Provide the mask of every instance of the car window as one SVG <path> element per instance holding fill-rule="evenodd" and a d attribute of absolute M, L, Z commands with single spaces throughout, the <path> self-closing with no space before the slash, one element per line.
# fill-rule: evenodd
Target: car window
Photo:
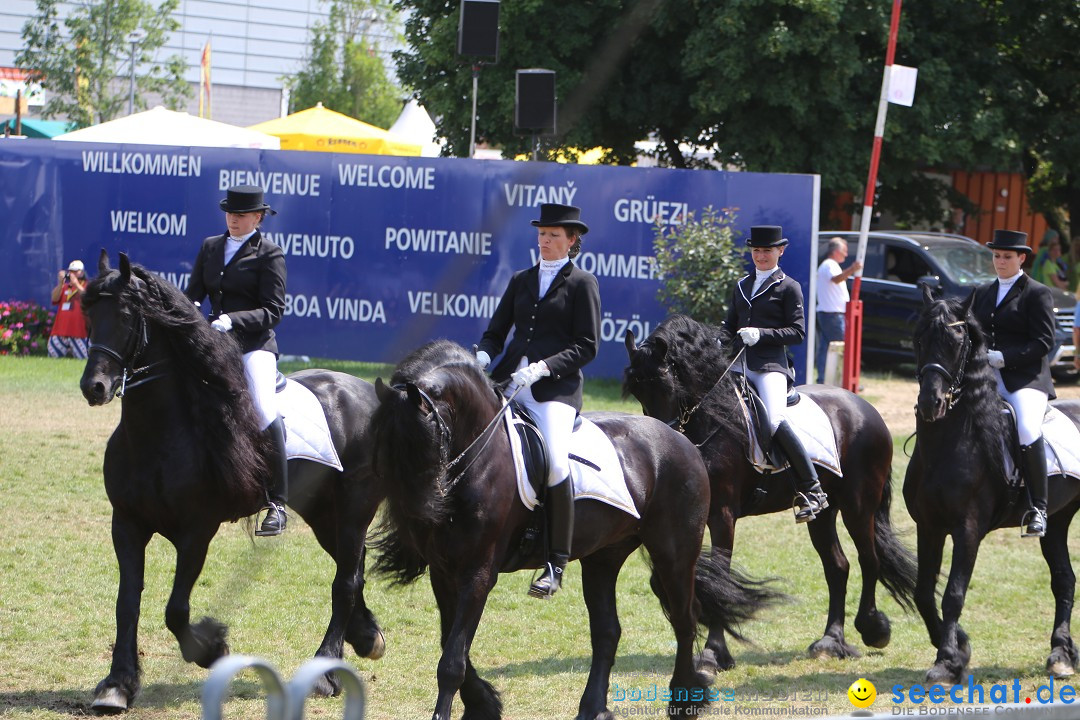
<path fill-rule="evenodd" d="M 917 283 L 919 278 L 930 274 L 930 267 L 922 257 L 914 251 L 908 248 L 890 245 L 886 245 L 885 249 L 884 270 L 884 279 L 913 285 Z"/>
<path fill-rule="evenodd" d="M 867 244 L 864 261 L 863 278 L 883 279 L 884 259 L 884 245 L 880 242 L 870 237 Z"/>
<path fill-rule="evenodd" d="M 959 246 L 931 247 L 927 249 L 930 254 L 948 275 L 958 284 L 966 286 L 974 286 L 995 280 L 997 276 L 993 266 L 993 259 L 992 252 L 983 246 L 974 243 L 969 246 Z"/>

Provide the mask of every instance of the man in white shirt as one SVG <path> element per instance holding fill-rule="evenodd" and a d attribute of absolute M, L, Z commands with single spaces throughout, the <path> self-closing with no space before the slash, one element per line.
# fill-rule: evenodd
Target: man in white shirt
<path fill-rule="evenodd" d="M 845 312 L 849 297 L 846 280 L 861 268 L 862 264 L 856 261 L 845 270 L 839 265 L 847 258 L 848 248 L 846 241 L 839 237 L 834 237 L 828 242 L 827 255 L 818 268 L 816 321 L 817 333 L 816 358 L 815 363 L 818 384 L 823 382 L 828 348 L 830 341 L 843 341 L 845 336 Z"/>

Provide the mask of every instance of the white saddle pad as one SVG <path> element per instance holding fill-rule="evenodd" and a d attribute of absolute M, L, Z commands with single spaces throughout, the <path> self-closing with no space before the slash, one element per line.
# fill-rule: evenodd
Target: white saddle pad
<path fill-rule="evenodd" d="M 800 399 L 795 405 L 785 408 L 785 418 L 803 444 L 811 461 L 842 478 L 839 456 L 832 424 L 823 409 L 810 397 L 804 393 L 800 393 Z M 760 443 L 747 404 L 740 399 L 740 404 L 750 439 L 748 459 L 759 472 L 777 472 L 790 467 L 788 462 L 778 467 L 773 465 L 765 453 Z"/>
<path fill-rule="evenodd" d="M 1080 480 L 1080 431 L 1068 416 L 1055 407 L 1049 405 L 1043 421 L 1044 442 L 1047 459 L 1048 475 L 1063 474 Z"/>
<path fill-rule="evenodd" d="M 332 440 L 322 405 L 316 397 L 308 388 L 288 378 L 285 389 L 277 394 L 278 407 L 286 428 L 286 451 L 288 459 L 303 459 L 323 464 L 342 472 L 343 467 Z"/>
<path fill-rule="evenodd" d="M 573 433 L 571 443 L 571 477 L 575 499 L 591 499 L 606 503 L 640 519 L 639 514 L 628 491 L 622 467 L 612 442 L 597 425 L 582 416 L 580 427 Z M 514 458 L 519 496 L 524 505 L 532 511 L 538 503 L 536 494 L 527 477 L 521 445 L 510 410 L 508 405 L 504 411 L 504 426 L 509 438 Z M 589 465 L 578 461 L 573 456 L 587 460 Z"/>

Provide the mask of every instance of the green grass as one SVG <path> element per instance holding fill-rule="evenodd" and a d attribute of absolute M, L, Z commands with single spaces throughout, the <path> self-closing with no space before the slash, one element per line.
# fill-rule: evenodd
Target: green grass
<path fill-rule="evenodd" d="M 119 419 L 119 403 L 89 409 L 77 388 L 83 364 L 78 361 L 0 357 L 0 509 L 0 716 L 40 720 L 86 715 L 94 685 L 108 673 L 117 572 L 109 534 L 110 508 L 101 483 L 101 459 L 106 440 Z M 735 563 L 755 576 L 776 576 L 794 600 L 744 628 L 753 645 L 733 645 L 739 667 L 717 678 L 717 687 L 733 689 L 741 707 L 790 707 L 790 701 L 747 700 L 754 693 L 800 692 L 821 698 L 797 704 L 825 705 L 832 713 L 851 714 L 845 690 L 857 677 L 868 677 L 878 688 L 877 712 L 889 712 L 889 686 L 918 683 L 935 656 L 920 620 L 903 612 L 881 591 L 877 602 L 893 621 L 892 645 L 883 650 L 866 651 L 850 623 L 857 609 L 860 575 L 853 546 L 843 530 L 840 535 L 852 566 L 847 600 L 848 640 L 865 651 L 862 658 L 845 661 L 811 661 L 803 653 L 823 630 L 826 593 L 819 562 L 805 534 L 786 513 L 739 521 Z M 233 652 L 266 657 L 288 677 L 316 650 L 328 620 L 332 565 L 302 522 L 296 521 L 282 539 L 251 539 L 240 524 L 222 527 L 192 597 L 192 616 L 212 615 L 229 624 Z M 503 694 L 506 718 L 517 720 L 573 715 L 587 676 L 590 648 L 578 565 L 570 566 L 568 588 L 551 603 L 527 599 L 528 572 L 503 576 L 490 599 L 471 654 L 475 665 Z M 984 684 L 1020 677 L 1026 690 L 1041 684 L 1053 611 L 1048 576 L 1036 544 L 1008 531 L 993 534 L 983 543 L 963 619 L 973 643 L 972 673 Z M 369 719 L 430 717 L 436 693 L 438 626 L 434 601 L 425 579 L 406 589 L 391 589 L 377 581 L 368 584 L 367 599 L 385 628 L 388 654 L 378 663 L 346 655 L 367 683 Z M 149 546 L 140 636 L 145 689 L 128 717 L 138 720 L 197 719 L 205 670 L 185 664 L 162 618 L 176 556 L 167 541 L 157 537 Z M 622 688 L 666 687 L 673 658 L 673 635 L 648 587 L 645 565 L 635 554 L 619 578 L 619 605 L 623 634 L 613 679 Z M 256 676 L 242 675 L 226 715 L 235 718 L 263 717 L 263 705 Z M 617 383 L 589 382 L 585 409 L 638 409 L 620 400 Z M 900 492 L 905 460 L 898 435 L 894 479 L 894 522 L 915 541 Z M 319 362 L 370 379 L 389 376 L 389 367 L 354 363 Z M 341 717 L 342 699 L 308 701 L 309 717 Z M 613 703 L 612 707 L 628 710 L 634 703 Z"/>

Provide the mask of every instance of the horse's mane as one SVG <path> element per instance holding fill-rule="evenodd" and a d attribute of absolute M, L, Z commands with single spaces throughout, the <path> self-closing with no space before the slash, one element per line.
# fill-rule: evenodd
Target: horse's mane
<path fill-rule="evenodd" d="M 675 314 L 664 320 L 638 348 L 655 367 L 650 372 L 658 372 L 665 362 L 671 370 L 672 390 L 682 408 L 689 409 L 706 397 L 697 412 L 704 412 L 723 425 L 722 431 L 730 437 L 740 438 L 746 436 L 745 425 L 738 414 L 733 373 L 729 373 L 714 390 L 717 381 L 733 361 L 730 350 L 719 345 L 720 328 L 702 323 L 682 314 Z M 645 380 L 638 373 L 639 368 L 631 366 L 624 375 L 624 397 L 635 383 Z M 663 360 L 657 356 L 664 352 Z"/>
<path fill-rule="evenodd" d="M 259 421 L 246 386 L 242 351 L 235 339 L 212 329 L 192 302 L 177 288 L 140 265 L 131 264 L 131 278 L 126 281 L 119 270 L 112 269 L 100 274 L 89 283 L 82 303 L 88 309 L 105 294 L 115 296 L 121 313 L 129 327 L 134 325 L 136 315 L 141 314 L 148 324 L 151 342 L 163 342 L 168 358 L 168 366 L 183 388 L 177 400 L 187 404 L 194 451 L 198 451 L 202 474 L 211 484 L 224 489 L 223 495 L 230 499 L 229 513 L 234 519 L 248 515 L 264 493 L 262 479 L 267 473 L 264 457 L 266 439 L 259 429 Z"/>
<path fill-rule="evenodd" d="M 494 387 L 477 365 L 474 356 L 458 344 L 445 340 L 436 340 L 414 351 L 398 364 L 391 378 L 391 391 L 384 396 L 372 417 L 372 426 L 375 430 L 375 466 L 388 504 L 375 546 L 379 552 L 375 569 L 394 576 L 398 582 L 410 582 L 422 574 L 428 563 L 439 565 L 443 549 L 430 542 L 430 529 L 448 524 L 455 509 L 455 496 L 444 491 L 449 458 L 436 422 L 421 412 L 401 388 L 408 383 L 421 387 L 432 397 L 458 398 L 460 403 L 440 408 L 442 419 L 450 426 L 470 427 L 476 422 L 459 400 L 479 391 L 496 399 Z"/>
<path fill-rule="evenodd" d="M 963 434 L 975 438 L 981 447 L 981 452 L 992 466 L 1003 467 L 1002 438 L 1007 437 L 1006 420 L 1001 411 L 1001 398 L 997 391 L 996 377 L 987 360 L 985 336 L 977 318 L 969 312 L 963 300 L 948 298 L 936 300 L 923 311 L 916 325 L 915 336 L 921 344 L 944 343 L 948 337 L 946 327 L 952 323 L 965 322 L 971 342 L 962 390 L 962 397 L 952 411 L 961 414 Z"/>

